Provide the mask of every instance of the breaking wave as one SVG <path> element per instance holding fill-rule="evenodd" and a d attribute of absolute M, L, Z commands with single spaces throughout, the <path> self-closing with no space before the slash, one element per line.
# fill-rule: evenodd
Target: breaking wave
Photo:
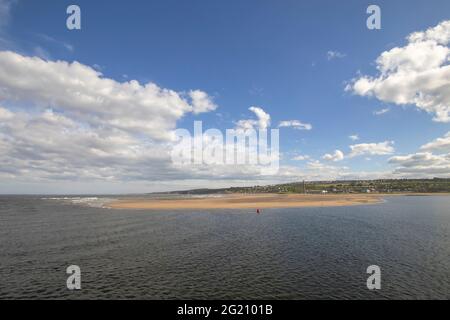
<path fill-rule="evenodd" d="M 81 197 L 78 196 L 74 197 L 52 197 L 42 198 L 42 200 L 46 200 L 62 202 L 64 203 L 76 205 L 81 205 L 90 207 L 101 208 L 105 208 L 105 205 L 115 200 L 115 199 L 111 198 L 99 197 Z"/>

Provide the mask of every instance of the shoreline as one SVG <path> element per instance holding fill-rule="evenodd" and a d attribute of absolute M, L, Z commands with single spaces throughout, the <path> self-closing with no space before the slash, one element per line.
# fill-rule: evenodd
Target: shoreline
<path fill-rule="evenodd" d="M 383 203 L 385 196 L 423 196 L 450 195 L 447 193 L 416 193 L 412 194 L 404 193 L 399 194 L 328 194 L 324 195 L 320 194 L 223 194 L 218 197 L 208 197 L 208 196 L 192 198 L 162 199 L 153 198 L 129 199 L 116 200 L 105 205 L 106 208 L 117 209 L 143 209 L 166 210 L 197 209 L 259 209 L 282 208 L 323 207 L 337 207 L 374 204 Z"/>

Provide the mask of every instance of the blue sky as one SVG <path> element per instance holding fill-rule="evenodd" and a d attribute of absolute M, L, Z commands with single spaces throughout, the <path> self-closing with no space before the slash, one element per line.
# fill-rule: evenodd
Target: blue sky
<path fill-rule="evenodd" d="M 148 82 L 179 92 L 199 89 L 207 93 L 218 107 L 214 111 L 197 114 L 189 113 L 177 120 L 177 127 L 192 129 L 193 120 L 202 120 L 205 126 L 223 130 L 233 127 L 237 121 L 256 117 L 248 108 L 256 105 L 270 115 L 273 128 L 281 121 L 298 120 L 312 125 L 312 130 L 280 129 L 280 141 L 283 165 L 304 168 L 312 161 L 320 161 L 322 165 L 347 167 L 353 172 L 392 172 L 396 168 L 389 161 L 392 156 L 415 155 L 422 146 L 445 136 L 449 129 L 449 122 L 433 121 L 433 114 L 422 110 L 413 104 L 402 106 L 374 94 L 370 97 L 344 88 L 363 75 L 378 77 L 376 60 L 383 52 L 407 45 L 406 37 L 413 32 L 427 30 L 450 18 L 450 1 L 419 1 L 259 1 L 75 1 L 82 11 L 82 30 L 68 30 L 65 25 L 66 9 L 74 1 L 16 1 L 11 4 L 6 15 L 10 20 L 2 25 L 0 48 L 28 57 L 37 56 L 48 61 L 77 61 L 102 73 L 103 77 L 122 83 L 134 79 L 143 84 Z M 30 186 L 28 180 L 8 176 L 14 182 L 0 187 L 0 192 L 33 191 L 36 185 L 43 185 L 48 193 L 57 186 L 76 193 L 63 180 L 38 182 Z M 393 140 L 394 152 L 349 157 L 351 144 L 380 143 Z M 368 30 L 366 26 L 366 8 L 371 4 L 380 5 L 382 15 L 382 30 Z M 13 111 L 28 106 L 31 101 L 18 102 L 10 97 L 3 97 L 2 106 Z M 171 188 L 209 185 L 207 180 L 188 177 L 198 182 L 182 182 L 166 187 Z M 339 149 L 345 156 L 338 161 L 325 161 L 324 154 L 332 154 Z M 121 182 L 117 187 L 104 190 L 114 192 L 125 191 Z M 300 154 L 310 158 L 299 162 L 292 159 Z M 424 173 L 419 175 L 448 175 L 445 170 L 439 174 Z M 349 135 L 358 135 L 359 140 L 351 141 Z M 223 184 L 243 183 L 233 179 Z M 385 113 L 378 115 L 374 113 L 384 109 Z M 137 183 L 133 191 L 143 186 Z"/>

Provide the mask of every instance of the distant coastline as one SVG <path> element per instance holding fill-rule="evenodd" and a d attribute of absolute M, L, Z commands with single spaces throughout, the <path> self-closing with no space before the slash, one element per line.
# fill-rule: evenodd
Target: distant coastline
<path fill-rule="evenodd" d="M 259 185 L 246 187 L 234 187 L 214 189 L 198 189 L 167 192 L 161 194 L 180 194 L 195 195 L 231 193 L 232 194 L 263 194 L 274 193 L 315 194 L 360 194 L 373 193 L 384 194 L 407 193 L 422 193 L 426 194 L 433 193 L 450 193 L 450 178 L 415 179 L 387 179 L 365 180 L 347 180 L 313 181 L 300 181 L 288 183 L 260 186 Z"/>

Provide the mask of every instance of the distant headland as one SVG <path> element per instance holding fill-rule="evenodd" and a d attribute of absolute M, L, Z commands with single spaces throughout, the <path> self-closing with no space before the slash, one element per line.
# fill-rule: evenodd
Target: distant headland
<path fill-rule="evenodd" d="M 382 202 L 385 196 L 404 195 L 448 195 L 450 191 L 450 179 L 412 179 L 386 180 L 323 181 L 309 182 L 304 181 L 300 182 L 267 186 L 237 187 L 218 189 L 200 189 L 160 193 L 149 196 L 135 197 L 111 202 L 107 207 L 119 209 L 156 209 L 160 210 L 181 209 L 249 209 L 307 207 L 324 207 L 374 204 Z"/>

